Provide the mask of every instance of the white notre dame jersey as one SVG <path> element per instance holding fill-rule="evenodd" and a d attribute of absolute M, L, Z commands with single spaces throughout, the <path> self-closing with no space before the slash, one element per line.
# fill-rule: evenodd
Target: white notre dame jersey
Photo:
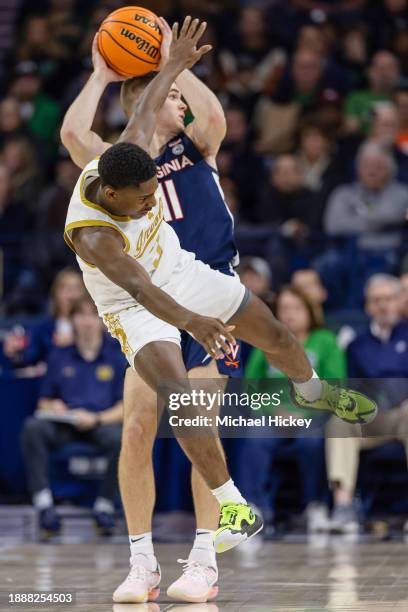
<path fill-rule="evenodd" d="M 85 195 L 87 186 L 98 176 L 98 159 L 94 159 L 86 166 L 80 176 L 73 192 L 68 209 L 64 235 L 67 244 L 75 251 L 71 237 L 72 229 L 93 226 L 109 227 L 117 231 L 123 239 L 124 251 L 133 258 L 147 271 L 156 286 L 163 287 L 176 271 L 183 268 L 196 257 L 192 253 L 182 250 L 177 235 L 170 225 L 163 220 L 163 205 L 160 197 L 157 198 L 157 205 L 145 216 L 139 219 L 113 215 L 97 204 L 88 200 Z M 77 254 L 77 261 L 82 271 L 85 284 L 98 309 L 99 314 L 115 313 L 135 305 L 135 301 L 128 292 L 112 282 L 95 266 L 84 261 Z"/>

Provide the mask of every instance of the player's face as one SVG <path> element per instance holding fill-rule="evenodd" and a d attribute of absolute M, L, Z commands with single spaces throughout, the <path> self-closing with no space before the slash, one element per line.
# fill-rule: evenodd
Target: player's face
<path fill-rule="evenodd" d="M 142 183 L 137 187 L 132 186 L 116 190 L 108 187 L 105 188 L 105 197 L 110 211 L 120 216 L 129 216 L 135 219 L 141 218 L 150 212 L 151 209 L 157 205 L 155 194 L 158 187 L 158 181 L 156 176 Z"/>
<path fill-rule="evenodd" d="M 167 133 L 175 135 L 184 129 L 184 122 L 187 106 L 183 100 L 179 89 L 174 82 L 161 109 L 158 114 L 158 129 Z"/>

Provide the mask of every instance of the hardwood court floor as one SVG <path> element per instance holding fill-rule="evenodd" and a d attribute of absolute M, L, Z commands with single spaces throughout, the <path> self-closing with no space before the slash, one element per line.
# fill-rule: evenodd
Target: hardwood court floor
<path fill-rule="evenodd" d="M 0 547 L 0 590 L 2 594 L 1 612 L 49 610 L 72 612 L 157 612 L 161 611 L 192 612 L 240 611 L 247 612 L 318 612 L 325 610 L 344 612 L 408 612 L 408 544 L 401 541 L 374 542 L 319 538 L 310 540 L 268 542 L 260 546 L 244 547 L 220 556 L 220 594 L 215 604 L 179 604 L 168 601 L 165 588 L 178 573 L 177 558 L 184 558 L 188 552 L 188 545 L 160 544 L 156 547 L 163 574 L 161 595 L 157 604 L 121 605 L 111 603 L 111 593 L 127 573 L 128 554 L 127 545 L 92 542 L 84 544 L 30 544 L 24 545 L 5 544 Z M 76 603 L 72 605 L 47 607 L 30 604 L 23 606 L 6 604 L 5 593 L 32 590 L 55 590 L 60 589 L 76 591 Z"/>

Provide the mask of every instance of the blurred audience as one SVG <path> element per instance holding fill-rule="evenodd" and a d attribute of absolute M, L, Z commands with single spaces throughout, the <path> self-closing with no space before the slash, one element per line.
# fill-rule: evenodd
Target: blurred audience
<path fill-rule="evenodd" d="M 408 206 L 408 188 L 395 180 L 395 167 L 391 155 L 381 147 L 373 143 L 367 143 L 360 148 L 357 159 L 357 181 L 352 184 L 339 187 L 332 195 L 329 200 L 325 217 L 325 228 L 328 234 L 334 236 L 356 236 L 359 248 L 368 250 L 377 251 L 396 248 L 401 245 L 402 235 L 402 228 Z"/>
<path fill-rule="evenodd" d="M 308 123 L 302 126 L 300 130 L 300 134 L 299 153 L 298 157 L 303 174 L 305 187 L 318 195 L 322 202 L 322 206 L 333 189 L 345 180 L 345 171 L 340 161 L 335 156 L 335 145 L 331 140 L 326 130 L 317 124 Z"/>
<path fill-rule="evenodd" d="M 391 100 L 392 96 L 399 84 L 401 76 L 399 64 L 397 57 L 389 51 L 382 50 L 374 54 L 367 70 L 368 88 L 364 90 L 351 92 L 346 99 L 346 106 L 345 110 L 346 120 L 346 129 L 350 132 L 356 132 L 360 131 L 364 133 L 368 131 L 371 122 L 373 105 L 378 102 Z"/>
<path fill-rule="evenodd" d="M 71 318 L 75 344 L 65 347 L 55 348 L 47 359 L 47 372 L 42 384 L 37 413 L 25 422 L 22 433 L 22 448 L 29 488 L 34 506 L 38 510 L 40 528 L 48 534 L 58 534 L 61 528 L 61 521 L 56 511 L 48 477 L 48 466 L 50 451 L 60 448 L 70 442 L 87 442 L 108 457 L 108 467 L 93 509 L 96 526 L 106 535 L 111 535 L 114 528 L 114 503 L 118 494 L 117 467 L 120 448 L 122 415 L 123 411 L 122 397 L 125 362 L 116 344 L 107 339 L 102 322 L 90 297 L 84 296 L 74 304 L 71 310 Z"/>
<path fill-rule="evenodd" d="M 361 302 L 362 288 L 367 278 L 376 272 L 393 272 L 397 268 L 398 252 L 402 245 L 403 231 L 408 203 L 408 187 L 395 180 L 396 168 L 391 154 L 376 143 L 368 142 L 360 148 L 357 158 L 357 181 L 351 184 L 338 187 L 329 198 L 324 220 L 324 227 L 327 234 L 336 238 L 348 239 L 343 247 L 333 248 L 321 257 L 316 265 L 329 291 L 338 292 L 342 291 L 353 306 L 359 306 Z"/>
<path fill-rule="evenodd" d="M 236 241 L 243 257 L 240 270 L 242 281 L 271 305 L 276 291 L 289 281 L 330 314 L 329 324 L 341 332 L 338 341 L 344 348 L 364 323 L 364 282 L 375 273 L 401 274 L 401 283 L 405 286 L 408 255 L 405 218 L 408 200 L 408 0 L 291 0 L 241 4 L 184 0 L 152 0 L 148 7 L 174 21 L 190 14 L 204 17 L 208 23 L 206 39 L 214 48 L 194 69 L 218 96 L 226 112 L 227 134 L 217 159 L 221 187 L 236 224 Z M 102 20 L 118 5 L 118 1 L 79 3 L 72 0 L 53 0 L 16 7 L 17 24 L 15 41 L 4 41 L 5 56 L 0 69 L 0 202 L 1 308 L 7 358 L 2 356 L 2 373 L 11 370 L 27 376 L 20 366 L 45 362 L 50 348 L 72 342 L 72 329 L 68 314 L 73 301 L 83 293 L 82 283 L 74 270 L 58 272 L 76 263 L 73 254 L 65 247 L 61 234 L 66 208 L 78 171 L 59 146 L 58 128 L 62 115 L 91 73 L 91 42 Z M 92 127 L 106 140 L 114 141 L 126 120 L 118 103 L 118 85 L 111 85 L 104 93 Z M 408 300 L 401 299 L 401 316 L 408 321 Z M 43 319 L 49 300 L 53 311 Z"/>
<path fill-rule="evenodd" d="M 60 116 L 60 105 L 44 91 L 42 85 L 42 79 L 38 65 L 31 60 L 18 63 L 15 68 L 14 77 L 9 88 L 9 94 L 17 99 L 19 103 L 21 115 L 26 122 L 31 133 L 38 141 L 44 144 L 45 150 L 48 155 L 55 154 L 56 140 L 56 131 Z"/>
<path fill-rule="evenodd" d="M 67 268 L 60 271 L 55 278 L 50 292 L 49 313 L 29 334 L 22 329 L 15 330 L 6 335 L 3 349 L 5 354 L 16 367 L 24 367 L 46 361 L 50 352 L 54 348 L 72 345 L 74 339 L 72 323 L 70 315 L 74 303 L 86 293 L 81 274 L 73 268 Z"/>
<path fill-rule="evenodd" d="M 257 215 L 258 223 L 273 223 L 279 225 L 282 235 L 290 239 L 302 241 L 309 236 L 311 230 L 318 227 L 321 222 L 323 204 L 319 202 L 312 190 L 306 187 L 304 174 L 302 170 L 300 161 L 293 155 L 282 155 L 277 157 L 271 169 L 269 183 L 261 193 Z"/>
<path fill-rule="evenodd" d="M 254 221 L 254 202 L 258 201 L 260 190 L 264 181 L 265 171 L 262 157 L 252 150 L 250 144 L 250 136 L 246 118 L 242 109 L 238 107 L 231 107 L 225 112 L 227 129 L 226 135 L 217 158 L 217 163 L 220 176 L 229 178 L 234 182 L 239 205 L 240 216 L 241 220 Z"/>
<path fill-rule="evenodd" d="M 406 409 L 408 394 L 408 324 L 402 317 L 403 288 L 399 279 L 389 275 L 378 274 L 370 278 L 365 289 L 366 311 L 370 319 L 369 329 L 358 336 L 349 346 L 347 354 L 348 374 L 352 380 L 351 385 L 359 387 L 372 397 L 376 398 L 380 409 L 380 414 L 372 424 L 373 430 L 366 429 L 364 438 L 361 431 L 337 419 L 329 423 L 327 435 L 327 464 L 329 481 L 333 490 L 334 505 L 331 528 L 337 532 L 356 532 L 358 528 L 357 512 L 353 502 L 357 477 L 360 450 L 372 448 L 394 439 L 402 440 L 405 445 L 408 458 L 408 413 Z"/>

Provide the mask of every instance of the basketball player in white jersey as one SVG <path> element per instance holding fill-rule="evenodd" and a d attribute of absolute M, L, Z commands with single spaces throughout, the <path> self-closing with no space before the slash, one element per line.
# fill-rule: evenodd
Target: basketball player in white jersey
<path fill-rule="evenodd" d="M 230 349 L 226 341 L 235 342 L 230 332 L 264 351 L 270 363 L 284 372 L 293 382 L 295 400 L 302 406 L 333 412 L 347 422 L 358 423 L 371 421 L 376 410 L 375 404 L 357 392 L 332 387 L 318 379 L 301 347 L 284 327 L 276 321 L 267 307 L 257 298 L 249 295 L 238 279 L 213 270 L 182 249 L 174 231 L 163 219 L 162 203 L 156 201 L 157 180 L 155 163 L 140 147 L 123 142 L 108 149 L 101 158 L 90 163 L 81 175 L 69 206 L 65 233 L 67 241 L 77 254 L 86 285 L 111 333 L 119 339 L 130 364 L 165 403 L 169 393 L 188 389 L 187 375 L 181 356 L 178 330 L 186 330 L 198 340 L 209 354 L 216 358 Z M 209 436 L 198 439 L 179 438 L 180 444 L 221 505 L 220 525 L 215 535 L 215 547 L 219 553 L 235 546 L 257 532 L 262 526 L 260 519 L 254 514 L 232 482 L 216 439 Z M 144 601 L 156 598 L 160 575 L 158 567 L 148 566 L 133 558 L 131 572 L 127 580 L 116 591 L 115 601 L 129 601 L 126 589 L 137 581 L 141 587 L 134 601 Z M 191 27 L 179 39 L 175 28 L 174 45 L 176 51 L 182 48 L 188 57 L 187 66 L 196 55 L 196 27 Z M 169 87 L 183 66 L 178 55 L 156 79 Z M 165 390 L 159 388 L 162 380 L 171 381 Z M 210 586 L 215 586 L 216 577 L 210 577 Z M 150 101 L 153 108 L 158 106 L 151 96 Z"/>
<path fill-rule="evenodd" d="M 183 195 L 177 194 L 185 213 L 177 218 L 176 231 L 182 231 L 184 237 L 191 235 L 187 248 L 194 251 L 210 247 L 211 243 L 217 245 L 217 252 L 211 257 L 201 256 L 206 263 L 225 262 L 225 267 L 230 274 L 231 246 L 225 236 L 225 222 L 216 233 L 212 229 L 223 215 L 228 219 L 227 208 L 220 195 L 214 198 L 208 192 L 208 183 L 217 178 L 215 157 L 225 133 L 225 117 L 217 97 L 188 69 L 178 77 L 156 119 L 154 141 L 148 150 L 155 157 L 174 139 L 174 134 L 184 134 L 184 125 L 180 118 L 186 107 L 180 96 L 184 94 L 194 113 L 194 122 L 187 127 L 186 134 L 213 172 L 213 176 L 203 176 L 203 171 L 197 170 L 198 175 L 185 180 L 184 194 L 189 189 L 188 180 L 194 183 L 190 188 L 201 193 L 201 201 L 194 196 L 194 202 L 186 201 Z M 128 369 L 125 379 L 124 400 L 124 426 L 119 471 L 120 489 L 128 527 L 131 557 L 138 552 L 153 560 L 154 552 L 152 541 L 152 517 L 155 500 L 155 488 L 152 459 L 152 452 L 156 431 L 155 414 L 156 396 L 134 370 Z M 195 602 L 198 592 L 204 602 L 206 583 L 208 596 L 214 592 L 211 585 L 218 573 L 213 537 L 218 522 L 219 506 L 197 470 L 193 469 L 191 478 L 196 519 L 196 533 L 193 546 L 188 556 L 189 564 L 184 566 L 181 578 L 169 587 L 168 596 Z M 122 78 L 107 67 L 98 50 L 95 38 L 93 49 L 93 60 L 95 71 L 65 116 L 61 136 L 73 159 L 80 167 L 84 167 L 94 157 L 103 153 L 110 145 L 104 142 L 91 129 L 97 105 L 107 83 Z M 194 348 L 195 341 L 190 337 L 183 345 L 183 357 L 191 379 L 217 379 L 219 388 L 224 387 L 228 372 L 238 377 L 242 371 L 236 364 L 236 358 L 226 355 L 224 360 L 214 360 Z M 149 79 L 131 79 L 122 85 L 121 102 L 128 117 Z M 172 32 L 164 19 L 158 19 L 163 34 L 162 65 L 167 63 Z M 185 214 L 190 207 L 205 217 L 208 227 L 197 231 L 201 218 L 193 213 L 195 226 L 191 226 L 191 215 Z M 127 131 L 127 141 L 139 144 L 140 130 L 132 139 L 132 132 Z M 186 18 L 183 27 L 187 27 L 192 19 Z M 239 355 L 239 344 L 232 350 Z M 142 117 L 139 123 L 145 125 L 146 121 Z M 145 491 L 143 497 L 137 493 L 141 490 Z M 202 167 L 203 163 L 197 163 L 197 169 Z"/>

